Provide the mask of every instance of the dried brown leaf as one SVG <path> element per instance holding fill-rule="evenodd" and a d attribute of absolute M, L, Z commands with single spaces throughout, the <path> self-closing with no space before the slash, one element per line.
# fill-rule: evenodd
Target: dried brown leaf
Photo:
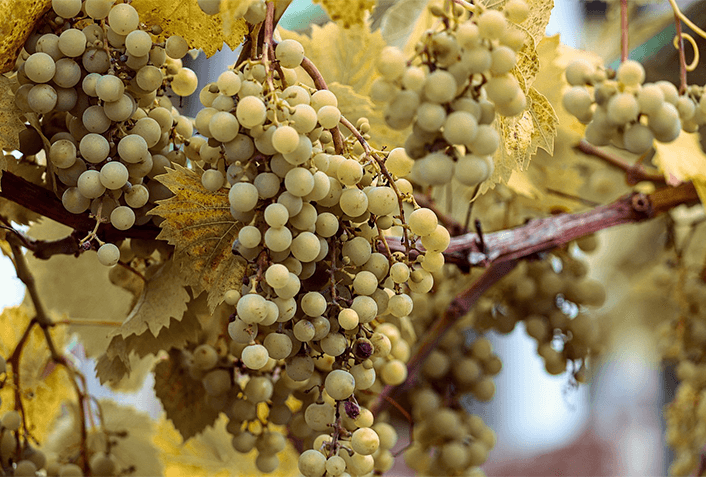
<path fill-rule="evenodd" d="M 240 289 L 246 266 L 245 260 L 232 254 L 232 244 L 243 225 L 235 221 L 231 215 L 227 189 L 222 189 L 216 192 L 209 192 L 202 185 L 199 175 L 193 171 L 175 164 L 176 169 L 156 178 L 174 193 L 174 197 L 161 201 L 150 213 L 166 219 L 160 224 L 162 229 L 158 237 L 174 245 L 177 258 L 182 259 L 188 282 L 194 290 L 194 296 L 207 290 L 209 308 L 213 311 L 223 300 L 226 291 L 233 289 Z"/>
<path fill-rule="evenodd" d="M 201 382 L 192 378 L 186 368 L 182 366 L 180 353 L 177 349 L 169 353 L 169 357 L 155 366 L 155 391 L 163 406 L 167 415 L 181 435 L 184 441 L 200 433 L 208 426 L 212 425 L 217 419 L 219 412 L 212 409 L 206 402 L 206 395 Z"/>

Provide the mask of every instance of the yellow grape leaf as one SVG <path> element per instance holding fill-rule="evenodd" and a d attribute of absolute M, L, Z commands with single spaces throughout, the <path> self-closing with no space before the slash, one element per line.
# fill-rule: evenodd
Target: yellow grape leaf
<path fill-rule="evenodd" d="M 53 363 L 41 328 L 36 324 L 24 346 L 20 361 L 20 383 L 22 400 L 30 431 L 42 443 L 53 427 L 53 421 L 60 414 L 62 403 L 67 400 L 75 398 L 72 384 L 65 369 Z M 6 307 L 0 315 L 0 355 L 8 359 L 15 349 L 33 315 L 33 310 L 28 306 Z M 12 409 L 15 403 L 14 399 L 13 372 L 7 372 L 8 382 L 0 391 L 0 413 Z M 62 353 L 65 343 L 65 326 L 55 326 L 50 332 L 58 351 Z"/>
<path fill-rule="evenodd" d="M 157 337 L 162 328 L 168 325 L 172 317 L 180 321 L 187 308 L 186 304 L 189 300 L 189 295 L 185 288 L 185 279 L 179 271 L 179 265 L 172 260 L 165 263 L 147 282 L 138 301 L 131 312 L 127 317 L 121 327 L 113 331 L 112 336 L 121 336 L 125 338 L 131 335 L 139 335 L 149 330 L 153 336 Z"/>
<path fill-rule="evenodd" d="M 303 45 L 306 55 L 317 67 L 327 82 L 336 82 L 351 86 L 357 93 L 365 95 L 369 92 L 370 86 L 378 75 L 375 65 L 380 52 L 386 45 L 382 35 L 379 31 L 371 32 L 368 25 L 360 25 L 345 29 L 332 21 L 321 27 L 317 25 L 312 25 L 311 37 L 282 29 L 278 30 L 283 39 L 295 39 Z M 298 70 L 300 79 L 307 76 L 304 72 Z"/>
<path fill-rule="evenodd" d="M 331 19 L 345 28 L 364 25 L 366 19 L 369 14 L 376 5 L 376 0 L 314 0 L 315 3 L 320 3 Z"/>
<path fill-rule="evenodd" d="M 227 0 L 220 2 L 220 12 L 219 14 L 222 19 L 223 33 L 228 36 L 236 29 L 238 28 L 239 22 L 248 9 L 257 0 Z"/>
<path fill-rule="evenodd" d="M 0 73 L 4 73 L 13 69 L 17 57 L 25 42 L 34 28 L 35 24 L 39 19 L 51 6 L 51 0 L 0 0 L 0 43 Z"/>
<path fill-rule="evenodd" d="M 69 326 L 69 331 L 78 333 L 88 357 L 98 356 L 106 350 L 110 339 L 109 335 L 111 330 L 121 325 L 131 309 L 132 294 L 112 284 L 108 276 L 110 269 L 99 263 L 96 252 L 86 252 L 77 257 L 62 255 L 54 255 L 48 260 L 40 260 L 31 255 L 27 256 L 28 265 L 33 274 L 45 307 L 57 313 L 65 313 L 77 324 Z M 28 234 L 31 238 L 50 240 L 64 237 L 72 233 L 71 229 L 48 219 L 45 219 L 29 228 Z"/>
<path fill-rule="evenodd" d="M 93 421 L 103 425 L 112 443 L 111 454 L 116 460 L 118 469 L 132 469 L 129 475 L 140 476 L 155 476 L 163 474 L 164 468 L 159 458 L 158 451 L 152 442 L 155 431 L 155 424 L 146 412 L 140 411 L 129 405 L 122 405 L 110 399 L 101 399 L 89 407 L 93 410 L 99 405 L 101 412 L 101 420 L 94 414 Z M 61 418 L 55 421 L 53 431 L 42 450 L 47 453 L 53 453 L 60 462 L 66 462 L 78 455 L 80 451 L 81 432 L 77 405 L 72 403 Z M 89 455 L 99 452 L 106 452 L 106 434 L 100 426 L 89 427 L 86 441 Z"/>
<path fill-rule="evenodd" d="M 130 334 L 123 336 L 116 331 L 104 355 L 99 358 L 96 365 L 96 373 L 102 383 L 108 383 L 118 388 L 126 378 L 133 379 L 133 364 L 137 358 L 144 358 L 150 355 L 157 355 L 158 351 L 184 347 L 190 342 L 196 342 L 202 329 L 200 321 L 194 313 L 188 309 L 178 318 L 171 318 L 160 330 L 158 334 L 154 335 L 146 329 L 141 334 Z"/>
<path fill-rule="evenodd" d="M 665 176 L 667 183 L 671 185 L 678 185 L 679 183 L 697 179 L 697 180 L 706 181 L 706 155 L 703 151 L 700 146 L 698 133 L 687 133 L 682 130 L 677 139 L 670 143 L 654 142 L 655 154 L 652 161 L 660 170 Z"/>
<path fill-rule="evenodd" d="M 213 311 L 223 300 L 225 293 L 231 289 L 240 289 L 246 266 L 246 262 L 241 258 L 232 254 L 232 244 L 243 225 L 235 221 L 231 215 L 227 188 L 211 193 L 203 187 L 199 176 L 196 172 L 175 164 L 175 168 L 156 178 L 174 193 L 174 197 L 160 201 L 159 205 L 148 213 L 165 218 L 160 225 L 162 229 L 158 237 L 174 245 L 177 258 L 182 257 L 182 265 L 188 274 L 188 282 L 194 290 L 194 295 L 198 295 L 203 291 L 207 291 L 209 308 Z"/>
<path fill-rule="evenodd" d="M 524 45 L 517 53 L 517 63 L 512 72 L 519 82 L 522 91 L 526 94 L 528 90 L 534 83 L 536 76 L 540 69 L 540 62 L 539 55 L 536 49 L 534 41 L 531 37 L 527 37 Z"/>
<path fill-rule="evenodd" d="M 542 191 L 535 186 L 526 172 L 522 172 L 515 170 L 512 173 L 507 183 L 508 187 L 518 194 L 534 200 L 540 199 L 543 194 Z"/>
<path fill-rule="evenodd" d="M 7 151 L 13 151 L 19 149 L 19 141 L 18 136 L 21 131 L 25 129 L 22 113 L 16 105 L 14 101 L 15 97 L 10 85 L 11 80 L 4 75 L 0 75 L 0 149 Z M 0 161 L 0 178 L 3 170 L 1 159 Z"/>
<path fill-rule="evenodd" d="M 149 26 L 156 25 L 161 26 L 162 32 L 158 36 L 161 41 L 173 35 L 180 35 L 185 39 L 191 48 L 202 49 L 207 56 L 211 56 L 222 48 L 224 41 L 233 51 L 241 44 L 248 30 L 245 20 L 241 18 L 229 23 L 229 32 L 226 36 L 223 31 L 223 24 L 220 13 L 216 15 L 208 15 L 202 11 L 198 4 L 197 0 L 134 0 L 131 4 L 139 12 L 141 21 Z"/>
<path fill-rule="evenodd" d="M 408 54 L 413 52 L 414 43 L 419 36 L 417 35 L 409 36 L 413 31 L 417 31 L 419 25 L 427 25 L 420 33 L 424 31 L 432 26 L 434 19 L 425 8 L 429 2 L 426 0 L 402 0 L 395 3 L 386 11 L 381 20 L 380 25 L 380 29 L 384 39 L 389 45 L 397 47 L 404 50 Z M 408 38 L 414 38 L 412 45 L 412 51 L 409 50 Z"/>
<path fill-rule="evenodd" d="M 529 17 L 519 25 L 533 38 L 535 43 L 539 43 L 545 36 L 546 28 L 550 19 L 551 12 L 554 6 L 554 0 L 525 0 L 529 8 Z M 487 7 L 491 7 L 494 9 L 502 10 L 507 0 L 480 0 Z"/>
<path fill-rule="evenodd" d="M 170 419 L 185 441 L 200 433 L 208 426 L 212 425 L 219 415 L 219 411 L 214 410 L 207 402 L 202 382 L 191 377 L 189 372 L 182 364 L 180 351 L 175 349 L 169 353 L 169 357 L 158 363 L 154 370 L 155 378 L 154 386 L 156 395 L 160 400 L 165 410 L 168 419 Z"/>
<path fill-rule="evenodd" d="M 168 419 L 161 419 L 157 424 L 157 431 L 154 438 L 155 446 L 159 449 L 165 468 L 165 477 L 217 476 L 222 477 L 243 477 L 261 474 L 254 463 L 257 453 L 256 449 L 245 455 L 241 454 L 234 450 L 231 444 L 232 437 L 226 430 L 228 419 L 222 414 L 212 426 L 205 429 L 202 433 L 182 444 L 179 433 Z M 288 441 L 286 449 L 277 454 L 280 462 L 279 466 L 274 472 L 267 474 L 276 477 L 286 477 L 299 475 L 297 468 L 298 454 Z"/>
<path fill-rule="evenodd" d="M 530 160 L 540 147 L 552 155 L 554 146 L 554 139 L 557 133 L 558 119 L 553 107 L 546 98 L 534 88 L 530 88 L 527 95 L 527 110 L 517 117 L 496 117 L 496 123 L 501 139 L 501 144 L 494 157 L 495 169 L 490 179 L 482 183 L 479 193 L 483 194 L 499 182 L 506 182 L 514 170 L 524 170 L 529 166 Z"/>
<path fill-rule="evenodd" d="M 368 118 L 371 128 L 369 132 L 371 138 L 369 141 L 372 146 L 379 149 L 386 145 L 388 150 L 403 146 L 408 133 L 409 133 L 409 128 L 400 131 L 391 129 L 386 123 L 384 119 L 384 109 L 375 106 L 371 99 L 358 93 L 350 86 L 333 82 L 328 85 L 330 90 L 335 94 L 338 100 L 338 106 L 341 112 L 351 123 L 355 125 L 357 120 L 362 117 Z M 346 127 L 340 127 L 341 131 L 345 134 L 347 133 Z"/>

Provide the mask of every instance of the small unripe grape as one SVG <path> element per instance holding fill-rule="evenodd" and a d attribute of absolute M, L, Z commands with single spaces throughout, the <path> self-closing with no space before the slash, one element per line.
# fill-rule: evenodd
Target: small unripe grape
<path fill-rule="evenodd" d="M 20 427 L 22 422 L 20 414 L 16 411 L 12 410 L 5 413 L 0 421 L 3 427 L 9 431 L 17 431 Z"/>
<path fill-rule="evenodd" d="M 639 62 L 632 60 L 623 61 L 618 68 L 616 74 L 616 79 L 627 86 L 636 86 L 642 84 L 645 78 L 645 71 L 643 66 Z"/>
<path fill-rule="evenodd" d="M 326 392 L 335 400 L 343 400 L 348 398 L 353 392 L 355 388 L 355 378 L 348 372 L 340 369 L 331 371 L 327 376 L 324 384 Z"/>
<path fill-rule="evenodd" d="M 224 185 L 225 179 L 222 173 L 215 169 L 211 169 L 204 171 L 204 172 L 201 178 L 202 185 L 209 191 L 214 192 L 220 189 Z"/>
<path fill-rule="evenodd" d="M 130 228 L 134 225 L 135 219 L 135 214 L 133 210 L 129 207 L 125 206 L 117 206 L 111 213 L 110 217 L 111 223 L 116 229 L 121 230 L 126 230 Z"/>
<path fill-rule="evenodd" d="M 172 91 L 179 96 L 188 96 L 194 93 L 198 86 L 198 79 L 195 72 L 188 68 L 182 67 L 173 78 L 171 83 Z"/>
<path fill-rule="evenodd" d="M 281 66 L 287 68 L 295 68 L 300 65 L 304 57 L 304 48 L 298 41 L 291 39 L 287 39 L 280 42 L 275 49 L 275 56 L 279 61 Z"/>

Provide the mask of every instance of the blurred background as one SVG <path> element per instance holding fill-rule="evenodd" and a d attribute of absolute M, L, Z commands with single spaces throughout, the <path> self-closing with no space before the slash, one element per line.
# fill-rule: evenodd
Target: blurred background
<path fill-rule="evenodd" d="M 675 384 L 672 371 L 646 358 L 654 340 L 638 332 L 625 336 L 620 351 L 610 353 L 599 363 L 592 363 L 596 371 L 592 383 L 571 388 L 567 375 L 551 376 L 545 372 L 542 360 L 537 356 L 534 341 L 526 336 L 523 326 L 519 326 L 505 337 L 490 333 L 496 352 L 503 359 L 503 369 L 496 379 L 497 394 L 488 404 L 469 403 L 470 411 L 480 415 L 497 434 L 498 444 L 484 467 L 487 475 L 566 476 L 628 475 L 633 476 L 666 475 L 670 457 L 663 438 L 662 407 L 671 400 Z M 620 49 L 619 36 L 618 2 L 556 0 L 546 35 L 560 34 L 563 44 L 597 53 L 609 64 L 617 64 Z M 671 43 L 675 33 L 672 14 L 668 2 L 631 1 L 630 57 L 645 64 L 648 82 L 665 79 L 678 83 L 677 54 Z M 305 31 L 310 23 L 323 23 L 329 20 L 321 8 L 308 0 L 294 0 L 280 23 L 285 29 Z M 133 404 L 157 417 L 162 411 L 153 394 L 150 378 L 137 395 L 116 395 L 101 387 L 94 378 L 88 390 L 96 396 L 111 395 L 123 402 Z M 191 60 L 189 66 L 197 72 L 202 87 L 235 61 L 238 52 L 224 51 L 207 60 L 202 54 Z M 23 285 L 16 279 L 10 259 L 2 255 L 0 264 L 0 308 L 20 303 L 24 294 Z M 706 1 L 677 1 L 684 12 L 698 25 L 706 26 Z M 597 263 L 616 245 L 616 231 L 607 231 L 599 235 L 600 247 L 588 260 Z M 379 5 L 372 19 L 374 27 L 393 0 L 378 0 Z M 689 84 L 705 84 L 702 66 L 689 76 Z M 198 108 L 198 96 L 183 104 L 187 114 L 194 116 Z M 85 375 L 93 377 L 93 361 L 84 360 Z M 593 276 L 607 283 L 616 277 Z M 81 348 L 74 342 L 74 353 L 81 358 Z M 687 62 L 692 57 L 687 46 Z M 611 307 L 610 297 L 604 308 Z M 621 247 L 627 246 L 621 236 Z"/>

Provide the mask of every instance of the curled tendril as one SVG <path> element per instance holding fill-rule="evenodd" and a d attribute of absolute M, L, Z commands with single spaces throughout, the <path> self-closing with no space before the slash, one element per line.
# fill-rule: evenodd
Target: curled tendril
<path fill-rule="evenodd" d="M 692 29 L 696 34 L 705 39 L 706 39 L 706 32 L 693 23 L 689 18 L 684 15 L 679 8 L 675 0 L 668 0 L 676 16 L 678 16 L 681 21 Z M 685 38 L 688 35 L 684 34 Z M 689 41 L 693 41 L 693 37 L 692 39 Z"/>
<path fill-rule="evenodd" d="M 690 34 L 686 33 L 681 33 L 682 39 L 686 39 L 691 45 L 694 51 L 694 57 L 691 63 L 686 66 L 686 70 L 690 72 L 695 70 L 698 65 L 700 57 L 700 54 L 698 46 L 694 38 Z M 673 44 L 676 49 L 679 49 L 679 35 L 675 35 L 673 39 Z"/>

